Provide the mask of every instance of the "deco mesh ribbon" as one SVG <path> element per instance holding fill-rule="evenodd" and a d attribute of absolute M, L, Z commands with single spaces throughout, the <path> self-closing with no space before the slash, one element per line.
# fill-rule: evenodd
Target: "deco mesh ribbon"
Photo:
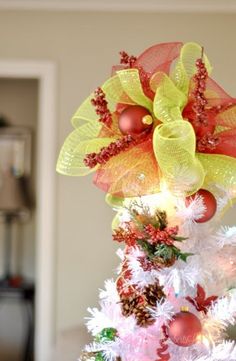
<path fill-rule="evenodd" d="M 113 196 L 124 197 L 132 197 L 155 193 L 159 191 L 161 182 L 163 178 L 173 192 L 180 192 L 190 195 L 202 187 L 206 188 L 213 183 L 230 191 L 233 199 L 236 189 L 236 99 L 231 97 L 210 78 L 211 66 L 200 45 L 193 43 L 166 43 L 156 45 L 148 49 L 137 58 L 133 57 L 131 62 L 113 68 L 113 75 L 100 87 L 105 97 L 105 104 L 109 110 L 110 122 L 106 124 L 101 122 L 94 106 L 94 94 L 90 95 L 78 109 L 72 119 L 72 124 L 75 129 L 67 138 L 61 150 L 57 165 L 57 171 L 63 174 L 75 176 L 83 176 L 95 171 L 94 182 L 97 186 Z M 85 164 L 84 160 L 88 154 L 96 154 L 105 149 L 113 142 L 119 145 L 119 141 L 122 137 L 118 124 L 119 117 L 122 110 L 131 105 L 138 105 L 148 109 L 153 119 L 153 129 L 146 136 L 135 142 L 116 155 L 107 157 L 107 161 L 90 168 Z"/>

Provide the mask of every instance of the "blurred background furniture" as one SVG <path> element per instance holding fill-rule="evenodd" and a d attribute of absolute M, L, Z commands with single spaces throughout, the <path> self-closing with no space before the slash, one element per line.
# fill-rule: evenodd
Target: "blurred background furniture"
<path fill-rule="evenodd" d="M 0 219 L 4 222 L 5 226 L 4 244 L 5 252 L 4 262 L 5 264 L 3 278 L 0 283 L 12 285 L 17 283 L 19 285 L 21 282 L 21 269 L 16 270 L 17 274 L 13 275 L 11 271 L 12 230 L 13 222 L 25 222 L 29 217 L 32 206 L 30 196 L 29 188 L 30 186 L 29 181 L 31 165 L 30 167 L 31 153 L 31 133 L 27 128 L 19 127 L 6 127 L 4 126 L 0 128 Z M 18 269 L 20 266 L 19 259 L 17 263 Z M 16 257 L 20 257 L 18 253 Z"/>
<path fill-rule="evenodd" d="M 27 222 L 30 216 L 30 212 L 32 208 L 32 201 L 30 195 L 30 184 L 29 184 L 31 165 L 30 166 L 31 156 L 31 134 L 29 129 L 21 127 L 6 127 L 4 126 L 0 128 L 0 218 L 4 225 L 4 272 L 0 282 L 0 304 L 6 302 L 10 299 L 15 299 L 20 301 L 23 307 L 21 308 L 24 313 L 23 317 L 25 321 L 26 330 L 25 341 L 22 347 L 22 361 L 33 361 L 34 331 L 34 285 L 32 281 L 26 279 L 22 274 L 19 246 L 17 243 L 16 248 L 18 252 L 15 252 L 15 270 L 12 270 L 12 261 L 13 257 L 12 252 L 13 238 L 13 228 L 14 224 Z M 16 234 L 16 242 L 20 241 L 18 231 Z"/>
<path fill-rule="evenodd" d="M 22 280 L 21 284 L 16 286 L 7 283 L 0 283 L 0 303 L 9 301 L 9 299 L 14 299 L 21 302 L 22 304 L 23 317 L 25 321 L 26 331 L 24 338 L 24 345 L 22 345 L 21 360 L 24 361 L 33 361 L 34 357 L 34 301 L 35 289 L 33 283 L 28 283 Z"/>

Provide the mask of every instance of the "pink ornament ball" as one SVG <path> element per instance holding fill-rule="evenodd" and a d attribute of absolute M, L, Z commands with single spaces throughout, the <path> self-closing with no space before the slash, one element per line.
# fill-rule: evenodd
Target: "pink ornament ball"
<path fill-rule="evenodd" d="M 174 315 L 168 326 L 167 331 L 168 335 L 172 342 L 179 346 L 188 347 L 196 343 L 197 339 L 200 334 L 202 330 L 201 322 L 194 314 L 187 311 L 182 311 Z"/>
<path fill-rule="evenodd" d="M 198 223 L 203 223 L 208 221 L 215 215 L 217 208 L 217 203 L 215 198 L 213 194 L 210 192 L 204 189 L 199 189 L 196 193 L 186 198 L 186 205 L 189 205 L 197 196 L 201 196 L 203 200 L 203 203 L 206 209 L 202 217 L 198 219 L 194 220 Z"/>

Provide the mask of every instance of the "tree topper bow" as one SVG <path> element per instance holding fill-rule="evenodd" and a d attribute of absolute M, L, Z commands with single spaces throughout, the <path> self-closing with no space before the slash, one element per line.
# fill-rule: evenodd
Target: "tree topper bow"
<path fill-rule="evenodd" d="M 105 82 L 98 93 L 100 97 L 96 100 L 93 93 L 84 101 L 72 118 L 72 123 L 75 129 L 67 138 L 61 150 L 57 165 L 57 172 L 74 176 L 83 176 L 95 171 L 94 183 L 109 194 L 120 197 L 134 197 L 159 192 L 161 179 L 163 178 L 173 192 L 181 192 L 190 195 L 202 187 L 206 188 L 212 183 L 228 189 L 233 195 L 236 190 L 236 100 L 224 92 L 210 77 L 211 67 L 208 59 L 198 44 L 192 43 L 166 43 L 156 45 L 148 49 L 137 58 L 128 56 L 125 64 L 113 68 L 114 75 Z M 119 128 L 119 118 L 123 110 L 134 105 L 142 106 L 151 114 L 152 124 L 151 131 L 145 132 L 139 137 L 124 136 Z"/>

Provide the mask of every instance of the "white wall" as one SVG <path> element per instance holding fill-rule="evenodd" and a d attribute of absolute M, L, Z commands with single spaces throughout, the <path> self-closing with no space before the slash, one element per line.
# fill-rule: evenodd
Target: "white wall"
<path fill-rule="evenodd" d="M 49 59 L 58 64 L 58 150 L 71 128 L 69 118 L 82 100 L 110 74 L 111 65 L 118 61 L 118 52 L 123 49 L 131 53 L 137 54 L 150 45 L 160 42 L 181 40 L 186 41 L 197 41 L 203 44 L 214 66 L 215 78 L 231 93 L 236 94 L 236 71 L 236 52 L 235 41 L 236 15 L 172 14 L 145 14 L 58 12 L 37 12 L 23 11 L 18 13 L 14 12 L 0 12 L 0 58 Z M 102 287 L 104 279 L 111 276 L 117 262 L 114 252 L 116 247 L 112 244 L 110 226 L 112 211 L 104 204 L 104 194 L 95 188 L 89 178 L 68 178 L 58 175 L 57 212 L 57 289 L 56 322 L 58 331 L 82 323 L 86 308 L 96 303 L 98 287 Z"/>

